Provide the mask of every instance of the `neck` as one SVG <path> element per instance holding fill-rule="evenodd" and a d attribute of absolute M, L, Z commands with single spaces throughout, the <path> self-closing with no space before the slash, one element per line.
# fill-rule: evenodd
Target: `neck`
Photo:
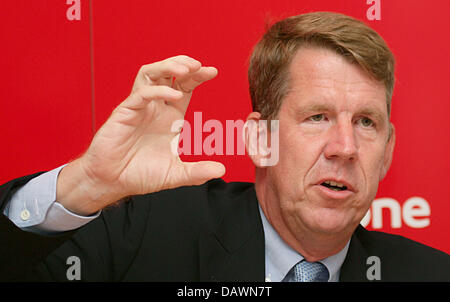
<path fill-rule="evenodd" d="M 270 187 L 262 182 L 258 182 L 258 175 L 255 182 L 255 188 L 258 200 L 266 218 L 282 239 L 292 248 L 303 256 L 307 261 L 312 262 L 318 261 L 339 253 L 343 249 L 350 239 L 354 230 L 345 230 L 339 233 L 327 233 L 309 229 L 305 224 L 294 216 L 290 216 L 283 214 L 276 194 L 270 188 Z"/>

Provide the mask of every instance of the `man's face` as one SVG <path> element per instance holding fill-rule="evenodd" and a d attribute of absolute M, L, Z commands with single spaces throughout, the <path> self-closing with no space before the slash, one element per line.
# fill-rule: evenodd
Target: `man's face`
<path fill-rule="evenodd" d="M 279 160 L 277 165 L 265 168 L 265 183 L 268 187 L 270 207 L 278 207 L 284 222 L 293 234 L 306 230 L 326 234 L 334 234 L 340 232 L 352 232 L 365 214 L 376 194 L 379 181 L 383 178 L 389 167 L 393 149 L 393 138 L 389 139 L 389 122 L 386 105 L 386 90 L 382 84 L 373 80 L 356 65 L 348 62 L 342 57 L 330 50 L 310 47 L 300 49 L 294 57 L 290 67 L 289 91 L 283 101 L 278 115 L 279 123 Z"/>

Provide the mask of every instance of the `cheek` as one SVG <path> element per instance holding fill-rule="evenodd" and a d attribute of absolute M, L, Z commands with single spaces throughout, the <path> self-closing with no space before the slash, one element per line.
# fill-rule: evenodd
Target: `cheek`
<path fill-rule="evenodd" d="M 310 164 L 312 160 L 317 158 L 325 142 L 325 129 L 318 129 L 318 127 L 306 127 L 292 122 L 288 123 L 287 122 L 283 123 L 280 122 L 279 141 L 280 149 L 280 158 L 282 157 L 292 159 L 300 159 Z M 295 164 L 299 164 L 299 162 L 294 162 Z"/>
<path fill-rule="evenodd" d="M 384 148 L 379 147 L 372 145 L 363 147 L 365 149 L 360 151 L 360 162 L 365 178 L 367 188 L 367 192 L 370 197 L 375 197 L 378 187 L 381 175 L 383 170 L 384 156 Z"/>
<path fill-rule="evenodd" d="M 317 161 L 320 155 L 320 148 L 321 142 L 317 136 L 306 136 L 298 131 L 291 131 L 296 127 L 286 127 L 286 129 L 280 127 L 279 146 L 279 159 L 278 164 L 270 169 L 273 178 L 277 184 L 279 191 L 289 199 L 298 199 L 302 195 L 306 185 L 308 174 Z"/>

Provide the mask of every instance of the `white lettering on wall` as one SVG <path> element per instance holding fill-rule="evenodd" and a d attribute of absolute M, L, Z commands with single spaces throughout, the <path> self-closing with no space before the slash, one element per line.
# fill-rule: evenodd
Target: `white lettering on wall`
<path fill-rule="evenodd" d="M 403 214 L 403 219 L 406 224 L 411 227 L 416 228 L 422 228 L 426 227 L 430 225 L 430 219 L 429 217 L 431 213 L 430 207 L 427 201 L 419 196 L 410 198 L 404 203 L 402 212 Z"/>
<path fill-rule="evenodd" d="M 383 227 L 382 217 L 382 209 L 387 207 L 390 211 L 391 217 L 391 228 L 400 228 L 402 223 L 401 222 L 401 209 L 399 203 L 395 200 L 391 198 L 381 198 L 373 202 L 372 207 L 372 228 L 379 229 Z"/>
<path fill-rule="evenodd" d="M 390 218 L 390 228 L 402 228 L 402 221 L 408 226 L 412 228 L 424 228 L 430 226 L 430 217 L 431 211 L 429 203 L 424 198 L 418 197 L 411 197 L 404 202 L 402 208 L 399 202 L 392 198 L 385 198 L 375 199 L 372 204 L 371 207 L 361 221 L 361 224 L 365 227 L 369 225 L 372 220 L 372 229 L 379 229 L 383 228 L 383 209 L 389 210 Z"/>

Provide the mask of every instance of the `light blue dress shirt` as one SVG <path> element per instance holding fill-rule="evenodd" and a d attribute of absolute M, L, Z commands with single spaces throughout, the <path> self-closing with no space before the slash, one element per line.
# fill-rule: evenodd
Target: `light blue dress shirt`
<path fill-rule="evenodd" d="M 5 208 L 3 214 L 9 218 L 16 226 L 26 231 L 47 235 L 54 233 L 72 230 L 80 227 L 98 217 L 101 212 L 91 216 L 79 216 L 69 211 L 62 205 L 56 201 L 56 188 L 57 178 L 61 169 L 66 165 L 63 165 L 51 171 L 42 174 L 32 179 L 26 184 L 18 189 L 12 196 L 10 201 Z"/>
<path fill-rule="evenodd" d="M 266 218 L 261 208 L 259 208 L 262 220 L 264 230 L 265 242 L 265 263 L 266 267 L 265 271 L 266 275 L 266 281 L 270 282 L 281 282 L 295 264 L 304 259 L 302 255 L 289 246 L 279 235 Z M 319 261 L 327 267 L 329 274 L 329 282 L 339 282 L 339 277 L 340 269 L 346 257 L 350 241 L 349 241 L 343 249 L 336 254 Z"/>
<path fill-rule="evenodd" d="M 59 173 L 65 164 L 51 171 L 34 178 L 15 192 L 10 201 L 5 208 L 4 213 L 14 224 L 23 230 L 45 235 L 76 229 L 82 226 L 96 218 L 100 215 L 101 211 L 89 217 L 81 216 L 75 214 L 69 211 L 56 201 L 56 184 Z M 281 281 L 295 264 L 302 260 L 303 256 L 286 244 L 267 220 L 261 208 L 259 208 L 263 224 L 265 240 L 265 253 L 266 281 L 277 282 Z M 340 268 L 345 259 L 350 241 L 347 244 L 340 252 L 321 261 L 327 268 L 329 272 L 329 282 L 339 281 L 339 276 Z"/>

